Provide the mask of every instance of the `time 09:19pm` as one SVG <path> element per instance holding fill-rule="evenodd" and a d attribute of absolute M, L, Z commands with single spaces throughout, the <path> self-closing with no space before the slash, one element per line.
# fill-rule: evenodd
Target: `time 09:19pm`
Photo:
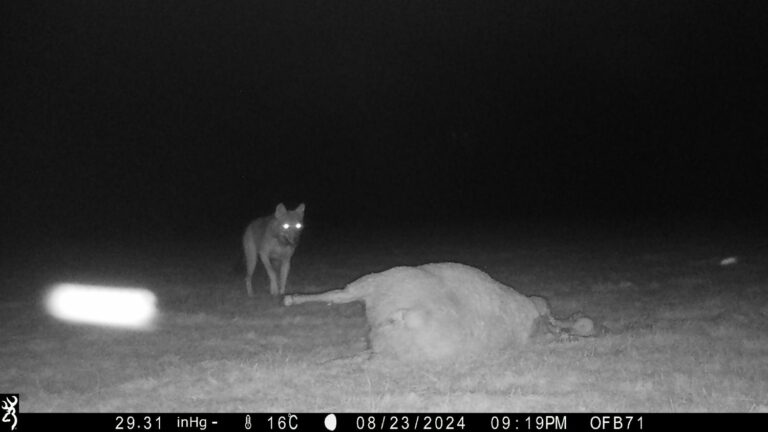
<path fill-rule="evenodd" d="M 527 416 L 519 418 L 508 416 L 491 416 L 490 423 L 491 430 L 513 431 L 524 430 L 530 431 L 535 430 L 565 430 L 567 427 L 567 418 L 564 416 L 550 415 L 542 415 L 538 416 Z M 522 424 L 520 421 L 522 418 Z"/>

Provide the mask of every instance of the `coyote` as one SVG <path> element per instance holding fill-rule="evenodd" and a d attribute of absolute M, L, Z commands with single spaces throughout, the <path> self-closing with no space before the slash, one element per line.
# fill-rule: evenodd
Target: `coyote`
<path fill-rule="evenodd" d="M 288 211 L 282 203 L 277 206 L 274 214 L 256 219 L 248 225 L 243 236 L 243 243 L 247 272 L 245 281 L 248 295 L 253 297 L 252 279 L 257 263 L 260 258 L 270 279 L 270 295 L 276 296 L 285 294 L 287 277 L 290 269 L 290 261 L 298 244 L 303 226 L 303 221 L 305 205 L 301 204 L 294 210 Z M 280 263 L 280 277 L 279 284 L 273 264 L 273 260 Z"/>

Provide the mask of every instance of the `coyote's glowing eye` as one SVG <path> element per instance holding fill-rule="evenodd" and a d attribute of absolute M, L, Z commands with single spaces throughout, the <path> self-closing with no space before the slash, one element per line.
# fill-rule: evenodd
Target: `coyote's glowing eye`
<path fill-rule="evenodd" d="M 283 229 L 287 229 L 290 228 L 290 224 L 286 223 L 285 222 L 282 226 Z"/>
<path fill-rule="evenodd" d="M 298 229 L 301 229 L 302 228 L 302 224 L 300 223 L 298 223 L 294 226 Z"/>

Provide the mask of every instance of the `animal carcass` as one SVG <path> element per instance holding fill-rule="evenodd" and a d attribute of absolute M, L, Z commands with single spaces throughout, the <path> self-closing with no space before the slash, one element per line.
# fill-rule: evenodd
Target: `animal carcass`
<path fill-rule="evenodd" d="M 292 295 L 284 297 L 285 306 L 308 302 L 346 303 L 363 300 L 370 328 L 369 340 L 374 354 L 391 356 L 404 361 L 440 360 L 466 358 L 505 347 L 525 345 L 536 329 L 542 327 L 556 331 L 574 327 L 572 323 L 556 320 L 550 316 L 547 303 L 541 297 L 527 297 L 500 283 L 476 268 L 456 263 L 437 263 L 411 267 L 397 267 L 362 277 L 342 289 L 314 295 Z M 592 331 L 592 322 L 587 318 L 580 318 L 579 336 L 588 336 Z"/>

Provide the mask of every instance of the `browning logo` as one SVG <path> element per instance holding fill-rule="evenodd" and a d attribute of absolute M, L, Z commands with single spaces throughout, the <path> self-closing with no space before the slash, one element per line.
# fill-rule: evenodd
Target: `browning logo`
<path fill-rule="evenodd" d="M 10 423 L 10 429 L 5 429 L 5 425 L 3 426 L 3 430 L 8 430 L 12 431 L 16 430 L 18 421 L 17 420 L 17 410 L 19 399 L 17 394 L 0 394 L 1 408 L 5 412 L 2 418 L 2 423 Z"/>

